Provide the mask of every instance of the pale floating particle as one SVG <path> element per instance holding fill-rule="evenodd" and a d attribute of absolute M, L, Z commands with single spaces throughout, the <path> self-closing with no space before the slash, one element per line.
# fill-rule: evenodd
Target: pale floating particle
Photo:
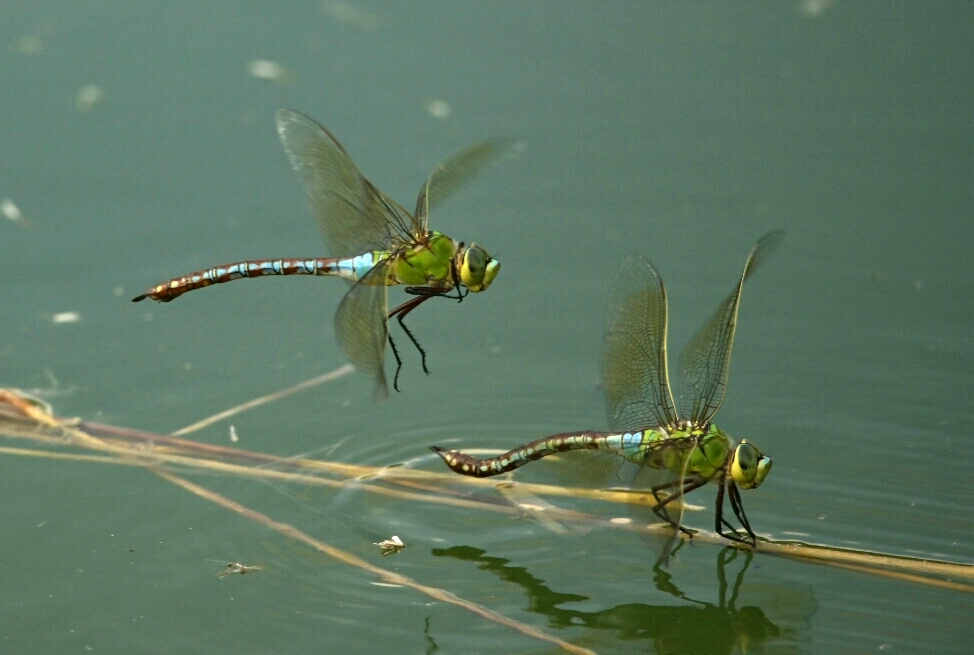
<path fill-rule="evenodd" d="M 435 118 L 442 120 L 448 118 L 451 112 L 451 108 L 449 104 L 442 100 L 434 99 L 426 102 L 426 111 Z"/>
<path fill-rule="evenodd" d="M 916 291 L 920 291 L 924 289 L 924 284 L 923 280 L 917 279 L 913 281 L 913 286 Z"/>
<path fill-rule="evenodd" d="M 78 92 L 76 96 L 76 108 L 82 112 L 89 112 L 103 99 L 104 93 L 103 88 L 97 85 L 91 84 L 82 87 Z"/>
<path fill-rule="evenodd" d="M 819 16 L 830 7 L 835 4 L 837 0 L 803 0 L 800 5 L 800 10 L 803 16 L 807 18 L 815 18 Z"/>
<path fill-rule="evenodd" d="M 383 541 L 374 543 L 374 545 L 379 545 L 381 550 L 381 556 L 385 557 L 386 556 L 398 553 L 405 549 L 405 545 L 398 536 L 394 535 L 391 538 Z"/>
<path fill-rule="evenodd" d="M 6 218 L 13 222 L 18 222 L 23 218 L 23 214 L 13 201 L 8 198 L 4 198 L 0 203 L 0 211 L 4 216 Z"/>
<path fill-rule="evenodd" d="M 78 312 L 71 311 L 67 312 L 63 312 L 52 315 L 52 322 L 56 324 L 67 323 L 76 323 L 80 321 L 80 315 Z"/>
<path fill-rule="evenodd" d="M 24 35 L 18 38 L 16 48 L 21 53 L 33 55 L 40 54 L 44 49 L 46 45 L 43 39 L 35 35 Z"/>
<path fill-rule="evenodd" d="M 118 285 L 114 287 L 113 291 L 113 295 L 116 297 L 121 297 L 125 294 L 125 290 L 123 286 L 119 285 Z"/>
<path fill-rule="evenodd" d="M 321 3 L 321 8 L 324 13 L 337 21 L 351 25 L 367 32 L 374 32 L 378 27 L 378 20 L 374 15 L 364 11 L 351 3 L 340 0 L 329 0 Z"/>
<path fill-rule="evenodd" d="M 264 79 L 280 83 L 286 80 L 288 73 L 286 68 L 281 64 L 275 61 L 260 59 L 254 59 L 248 65 L 248 72 L 253 76 L 259 79 Z"/>
<path fill-rule="evenodd" d="M 620 524 L 625 525 L 633 523 L 633 519 L 626 517 L 618 517 L 610 519 L 610 523 L 616 524 Z"/>
<path fill-rule="evenodd" d="M 231 424 L 229 428 L 229 437 L 230 441 L 235 443 L 239 441 L 239 438 L 235 430 L 235 426 Z"/>
<path fill-rule="evenodd" d="M 192 362 L 185 362 L 183 366 L 184 370 L 188 371 L 192 369 L 194 367 L 193 366 Z"/>

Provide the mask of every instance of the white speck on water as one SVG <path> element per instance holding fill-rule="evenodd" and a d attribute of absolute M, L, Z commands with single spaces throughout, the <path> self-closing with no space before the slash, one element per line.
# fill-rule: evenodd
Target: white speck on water
<path fill-rule="evenodd" d="M 13 201 L 8 198 L 4 198 L 0 203 L 0 212 L 8 219 L 13 222 L 19 221 L 23 216 L 20 210 Z"/>
<path fill-rule="evenodd" d="M 442 100 L 435 99 L 427 102 L 426 107 L 426 111 L 435 118 L 442 120 L 448 118 L 451 112 L 451 108 L 449 104 Z"/>
<path fill-rule="evenodd" d="M 807 18 L 816 18 L 826 11 L 830 7 L 835 4 L 837 0 L 803 0 L 800 5 L 800 10 L 803 16 Z"/>
<path fill-rule="evenodd" d="M 52 322 L 56 324 L 67 323 L 76 323 L 80 321 L 80 316 L 79 312 L 69 311 L 55 314 L 52 317 Z"/>
<path fill-rule="evenodd" d="M 34 55 L 39 54 L 44 50 L 46 44 L 43 39 L 35 35 L 24 35 L 18 38 L 16 47 L 18 51 L 24 54 Z"/>
<path fill-rule="evenodd" d="M 75 102 L 77 110 L 83 112 L 89 112 L 104 98 L 104 92 L 102 87 L 93 84 L 89 84 L 82 87 L 78 92 L 76 96 Z"/>
<path fill-rule="evenodd" d="M 287 76 L 287 72 L 284 66 L 277 62 L 269 60 L 259 59 L 251 61 L 248 65 L 248 72 L 253 76 L 257 78 L 280 82 Z"/>

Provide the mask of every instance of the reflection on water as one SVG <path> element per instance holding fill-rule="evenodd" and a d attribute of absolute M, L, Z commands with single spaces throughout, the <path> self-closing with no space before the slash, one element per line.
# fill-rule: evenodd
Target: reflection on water
<path fill-rule="evenodd" d="M 763 652 L 784 653 L 797 652 L 798 642 L 808 640 L 801 632 L 810 628 L 809 619 L 819 607 L 810 588 L 783 588 L 779 585 L 759 592 L 745 587 L 750 604 L 739 606 L 744 579 L 754 554 L 728 547 L 717 555 L 717 604 L 691 598 L 678 588 L 671 575 L 658 565 L 654 568 L 656 589 L 687 602 L 683 605 L 628 603 L 594 613 L 562 608 L 563 604 L 590 600 L 588 596 L 554 591 L 523 567 L 508 566 L 509 560 L 485 555 L 485 550 L 462 546 L 445 549 L 433 549 L 432 555 L 477 563 L 479 569 L 493 573 L 502 580 L 520 586 L 527 594 L 529 602 L 526 610 L 547 616 L 552 628 L 580 627 L 613 632 L 615 637 L 624 641 L 651 641 L 656 652 L 688 654 L 701 653 Z M 740 568 L 729 588 L 726 568 L 738 559 Z"/>

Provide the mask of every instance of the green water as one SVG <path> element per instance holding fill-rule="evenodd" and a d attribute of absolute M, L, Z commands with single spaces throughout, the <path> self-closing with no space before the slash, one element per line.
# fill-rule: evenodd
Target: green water
<path fill-rule="evenodd" d="M 660 270 L 670 298 L 671 358 L 731 289 L 753 242 L 768 229 L 785 229 L 786 241 L 744 291 L 728 394 L 716 422 L 736 439 L 749 438 L 775 459 L 771 477 L 743 499 L 752 525 L 760 535 L 974 563 L 974 401 L 974 276 L 971 265 L 974 203 L 974 13 L 966 3 L 477 3 L 309 2 L 139 3 L 95 0 L 0 5 L 0 201 L 10 200 L 0 220 L 0 386 L 37 391 L 61 414 L 165 434 L 229 407 L 342 366 L 330 325 L 345 284 L 315 277 L 245 281 L 192 293 L 166 306 L 128 300 L 168 277 L 241 258 L 325 256 L 301 188 L 274 134 L 273 112 L 284 106 L 309 114 L 333 132 L 370 181 L 409 208 L 432 166 L 457 148 L 487 137 L 516 137 L 525 146 L 517 158 L 477 180 L 431 217 L 431 227 L 486 248 L 503 266 L 491 289 L 460 304 L 431 300 L 409 318 L 428 354 L 429 378 L 407 348 L 399 395 L 374 405 L 368 379 L 347 377 L 218 423 L 192 438 L 283 456 L 308 453 L 347 463 L 445 470 L 427 446 L 506 449 L 554 432 L 606 428 L 598 374 L 604 302 L 611 277 L 629 251 L 643 252 Z M 0 455 L 0 652 L 555 653 L 554 647 L 342 564 L 138 469 L 4 455 Z M 595 527 L 555 532 L 532 520 L 367 494 L 192 473 L 190 479 L 369 561 L 600 653 L 647 652 L 969 652 L 974 600 L 969 594 L 758 556 L 748 564 L 706 544 L 681 549 L 663 578 L 645 541 L 628 531 Z M 711 527 L 714 487 L 694 491 L 690 526 Z M 408 544 L 404 553 L 382 559 L 373 544 L 396 533 Z M 264 565 L 255 575 L 216 577 L 229 560 Z M 617 509 L 552 498 L 560 506 L 612 516 Z M 551 470 L 542 461 L 518 472 L 518 480 L 544 480 Z M 281 65 L 273 80 L 253 75 L 255 59 Z"/>

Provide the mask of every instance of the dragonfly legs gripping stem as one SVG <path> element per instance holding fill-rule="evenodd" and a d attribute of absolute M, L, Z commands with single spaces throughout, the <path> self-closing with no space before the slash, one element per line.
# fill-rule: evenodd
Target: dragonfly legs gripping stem
<path fill-rule="evenodd" d="M 689 480 L 678 480 L 657 486 L 651 489 L 656 505 L 652 508 L 655 514 L 671 526 L 691 537 L 693 536 L 694 532 L 678 524 L 670 517 L 666 507 L 669 503 L 678 498 L 682 500 L 682 496 L 706 484 L 708 480 L 700 479 L 691 479 Z M 670 493 L 664 496 L 660 496 L 660 492 L 683 485 L 681 493 Z"/>
<path fill-rule="evenodd" d="M 756 538 L 747 520 L 736 484 L 732 481 L 721 480 L 718 489 L 716 504 L 715 526 L 718 534 L 733 541 L 749 545 L 754 547 Z M 724 518 L 722 513 L 725 484 L 728 488 L 728 495 L 733 512 L 746 532 L 746 535 L 741 535 L 739 531 Z M 725 526 L 730 532 L 724 531 Z"/>

